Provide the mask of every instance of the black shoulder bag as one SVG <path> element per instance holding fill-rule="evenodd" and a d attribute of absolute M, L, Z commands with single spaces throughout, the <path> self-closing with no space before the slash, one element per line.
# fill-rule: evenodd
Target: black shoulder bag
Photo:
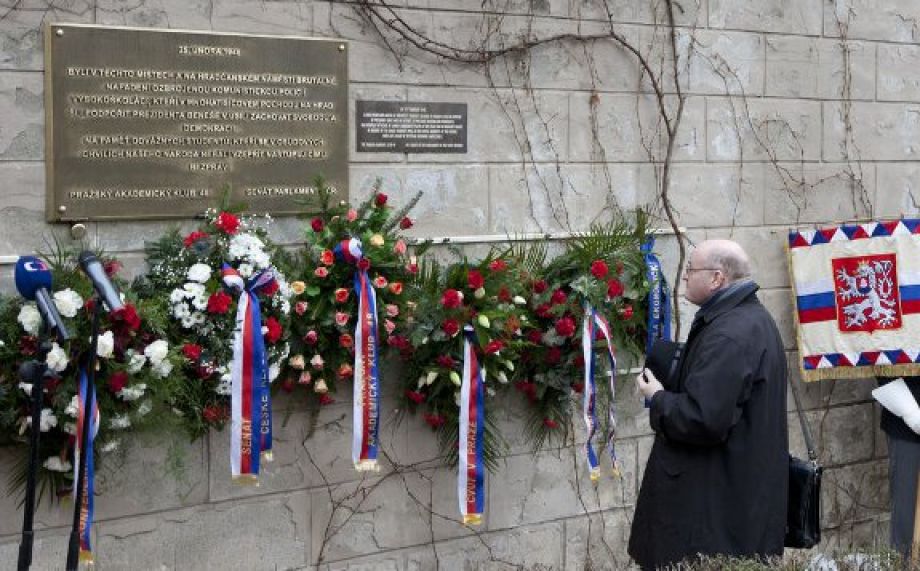
<path fill-rule="evenodd" d="M 813 441 L 804 417 L 798 393 L 791 379 L 789 385 L 792 391 L 809 457 L 807 461 L 789 455 L 788 511 L 784 546 L 794 548 L 811 548 L 820 542 L 821 535 L 820 514 L 820 492 L 823 469 L 818 463 Z"/>

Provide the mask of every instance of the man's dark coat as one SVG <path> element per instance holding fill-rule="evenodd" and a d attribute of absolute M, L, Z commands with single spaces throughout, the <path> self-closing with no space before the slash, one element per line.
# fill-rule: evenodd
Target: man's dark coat
<path fill-rule="evenodd" d="M 650 403 L 650 420 L 656 436 L 645 471 L 632 526 L 628 552 L 645 569 L 655 569 L 701 553 L 750 557 L 782 554 L 785 529 L 788 479 L 788 442 L 786 414 L 787 361 L 776 324 L 756 297 L 757 284 L 748 283 L 727 291 L 698 311 L 689 335 L 677 378 L 669 390 L 656 392 Z"/>

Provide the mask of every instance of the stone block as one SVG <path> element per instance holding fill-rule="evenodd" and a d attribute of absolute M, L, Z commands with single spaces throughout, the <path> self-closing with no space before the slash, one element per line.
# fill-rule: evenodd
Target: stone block
<path fill-rule="evenodd" d="M 94 22 L 103 25 L 112 25 L 160 28 L 174 28 L 204 30 L 212 30 L 212 20 L 217 4 L 204 0 L 165 0 L 161 2 L 150 2 L 144 1 L 127 5 L 117 0 L 100 0 L 90 5 L 94 8 L 88 15 Z"/>
<path fill-rule="evenodd" d="M 430 509 L 424 501 L 431 496 L 431 484 L 416 473 L 406 472 L 379 478 L 368 478 L 361 481 L 332 486 L 312 492 L 312 554 L 314 564 L 366 555 L 376 552 L 430 543 L 432 536 Z M 413 496 L 408 495 L 407 490 L 412 490 Z"/>
<path fill-rule="evenodd" d="M 873 378 L 864 378 L 862 379 L 843 379 L 820 382 L 824 391 L 824 400 L 833 406 L 845 404 L 872 402 L 871 392 L 877 385 Z"/>
<path fill-rule="evenodd" d="M 762 224 L 764 215 L 763 166 L 755 162 L 742 165 L 703 165 L 673 164 L 669 197 L 678 217 L 680 225 L 689 228 L 706 228 L 732 226 L 749 226 Z M 652 186 L 655 182 L 649 181 L 647 185 Z"/>
<path fill-rule="evenodd" d="M 412 7 L 428 8 L 434 10 L 479 11 L 483 10 L 506 14 L 523 14 L 539 16 L 569 16 L 569 2 L 562 0 L 539 0 L 535 1 L 525 0 L 470 0 L 403 0 L 407 6 Z"/>
<path fill-rule="evenodd" d="M 878 44 L 878 99 L 889 101 L 908 101 L 913 102 L 920 101 L 920 73 L 917 68 L 920 63 L 920 48 L 912 45 Z"/>
<path fill-rule="evenodd" d="M 51 531 L 36 531 L 33 544 L 31 569 L 38 571 L 61 569 L 65 568 L 70 532 L 70 526 L 65 529 L 59 529 Z M 21 534 L 0 539 L 0 571 L 13 571 L 17 566 Z M 20 517 L 19 526 L 22 523 Z"/>
<path fill-rule="evenodd" d="M 214 4 L 210 19 L 212 28 L 216 31 L 239 32 L 249 34 L 263 34 L 304 36 L 306 31 L 313 29 L 313 4 L 291 0 L 274 0 L 270 2 L 255 3 L 244 0 L 225 0 Z"/>
<path fill-rule="evenodd" d="M 285 568 L 302 568 L 310 563 L 310 496 L 304 492 L 285 495 L 277 495 L 241 502 L 206 505 L 190 509 L 164 512 L 98 524 L 97 559 L 107 567 L 115 569 L 258 569 L 267 566 Z M 239 532 L 245 527 L 246 533 Z"/>
<path fill-rule="evenodd" d="M 757 295 L 763 304 L 773 317 L 781 336 L 785 350 L 794 350 L 797 346 L 793 305 L 791 290 L 787 289 L 762 290 Z"/>
<path fill-rule="evenodd" d="M 806 412 L 806 418 L 821 461 L 825 466 L 833 466 L 869 460 L 873 457 L 874 445 L 874 420 L 871 404 L 830 408 Z M 790 450 L 802 453 L 806 450 L 798 420 L 794 413 L 789 414 L 789 426 Z"/>
<path fill-rule="evenodd" d="M 0 132 L 0 160 L 42 160 L 44 156 L 44 90 L 42 74 L 37 72 L 5 72 L 0 72 L 0 116 L 4 117 L 4 127 Z"/>
<path fill-rule="evenodd" d="M 634 55 L 612 38 L 610 26 L 605 15 L 604 22 L 581 21 L 579 25 L 578 33 L 583 36 L 607 37 L 588 42 L 568 43 L 564 48 L 572 60 L 566 68 L 556 70 L 555 75 L 549 77 L 536 65 L 531 65 L 531 73 L 534 87 L 560 87 L 554 83 L 564 79 L 566 85 L 574 85 L 581 89 L 603 92 L 630 92 L 635 90 L 639 77 L 639 65 Z M 615 31 L 633 45 L 638 45 L 641 30 L 634 26 L 616 26 Z"/>
<path fill-rule="evenodd" d="M 648 3 L 642 0 L 580 0 L 571 4 L 572 16 L 583 20 L 590 19 L 595 20 L 610 21 L 612 16 L 615 23 L 665 24 L 667 17 L 663 4 Z M 709 0 L 692 0 L 681 4 L 681 10 L 674 10 L 675 24 L 682 26 L 705 26 L 705 16 Z"/>
<path fill-rule="evenodd" d="M 714 239 L 718 238 L 734 240 L 742 246 L 750 257 L 754 280 L 760 285 L 763 290 L 789 287 L 789 273 L 785 248 L 787 233 L 781 230 L 759 227 L 745 227 L 741 228 L 712 229 L 707 232 L 706 239 Z"/>
<path fill-rule="evenodd" d="M 761 95 L 764 91 L 765 49 L 765 42 L 762 35 L 748 32 L 707 31 L 696 31 L 695 40 L 689 60 L 689 88 L 691 92 L 710 94 L 743 94 L 747 96 Z M 690 49 L 690 39 L 684 35 L 680 44 L 684 50 Z"/>
<path fill-rule="evenodd" d="M 878 190 L 875 205 L 875 214 L 881 218 L 898 218 L 902 217 L 914 218 L 920 215 L 920 167 L 911 161 L 906 163 L 881 163 L 877 165 L 878 175 Z"/>
<path fill-rule="evenodd" d="M 565 520 L 565 570 L 578 571 L 588 569 L 599 571 L 619 571 L 629 568 L 632 562 L 626 550 L 630 533 L 632 509 L 609 511 L 578 518 Z"/>
<path fill-rule="evenodd" d="M 484 534 L 478 537 L 458 540 L 436 544 L 438 561 L 438 568 L 468 571 L 502 571 L 510 568 L 529 569 L 561 569 L 563 565 L 564 531 L 562 522 L 552 522 L 540 525 L 521 527 L 498 533 Z"/>
<path fill-rule="evenodd" d="M 711 0 L 709 8 L 709 27 L 718 28 L 741 29 L 745 30 L 814 36 L 821 35 L 823 21 L 822 0 L 769 0 L 755 3 L 739 2 L 731 0 Z"/>
<path fill-rule="evenodd" d="M 819 552 L 849 554 L 838 559 L 853 565 L 871 566 L 872 556 L 864 553 L 883 552 L 889 549 L 889 536 L 881 532 L 882 528 L 877 518 L 872 518 L 864 521 L 844 523 L 838 527 L 823 532 L 821 543 L 814 549 Z M 862 554 L 862 563 L 860 560 Z"/>
<path fill-rule="evenodd" d="M 4 2 L 2 9 L 6 15 L 0 28 L 0 69 L 9 70 L 24 70 L 39 71 L 44 68 L 43 51 L 43 27 L 45 22 L 66 23 L 89 23 L 93 21 L 96 3 L 85 0 L 70 0 L 63 2 L 50 4 L 42 0 L 25 0 L 21 2 Z M 4 115 L 5 120 L 10 116 Z M 9 9 L 13 6 L 17 9 Z"/>
<path fill-rule="evenodd" d="M 759 161 L 792 160 L 815 161 L 821 158 L 821 106 L 819 102 L 811 101 L 775 99 L 741 102 L 735 99 L 707 98 L 707 108 L 708 160 L 713 161 Z"/>
<path fill-rule="evenodd" d="M 869 517 L 876 516 L 888 511 L 889 500 L 888 471 L 887 461 L 875 461 L 843 467 L 826 469 L 822 483 L 821 512 L 823 526 L 832 527 L 856 520 L 863 520 Z"/>
<path fill-rule="evenodd" d="M 920 18 L 920 6 L 911 0 L 833 0 L 824 4 L 824 35 L 836 37 L 843 35 L 849 38 L 908 43 L 916 42 L 920 36 L 920 28 L 917 23 Z"/>
<path fill-rule="evenodd" d="M 920 144 L 916 143 L 920 135 L 920 104 L 853 102 L 849 108 L 837 102 L 825 102 L 823 106 L 824 122 L 824 135 L 823 152 L 825 161 L 853 160 L 872 161 L 883 161 L 916 160 L 920 155 Z"/>
<path fill-rule="evenodd" d="M 581 447 L 511 457 L 506 460 L 501 472 L 490 480 L 489 499 L 489 529 L 500 529 L 564 517 L 568 517 L 631 504 L 636 500 L 636 441 L 617 442 L 617 451 L 622 478 L 617 479 L 609 474 L 609 457 L 599 444 L 596 448 L 601 462 L 601 477 L 595 486 L 589 480 L 585 461 Z"/>
<path fill-rule="evenodd" d="M 0 513 L 4 514 L 0 521 L 0 537 L 17 535 L 21 532 L 23 520 L 23 513 L 21 503 L 24 499 L 25 488 L 12 488 L 10 484 L 15 474 L 14 468 L 18 463 L 27 461 L 28 447 L 22 446 L 0 448 L 0 483 L 3 487 L 4 494 L 0 494 Z M 62 528 L 66 527 L 68 531 L 73 518 L 73 502 L 63 502 L 45 492 L 40 502 L 36 500 L 36 508 L 34 514 L 34 530 L 41 530 L 51 528 Z"/>
<path fill-rule="evenodd" d="M 771 225 L 797 225 L 814 224 L 827 225 L 854 219 L 865 218 L 870 215 L 870 206 L 876 197 L 875 165 L 871 163 L 852 164 L 840 163 L 818 164 L 794 163 L 765 164 L 764 213 L 764 223 Z"/>

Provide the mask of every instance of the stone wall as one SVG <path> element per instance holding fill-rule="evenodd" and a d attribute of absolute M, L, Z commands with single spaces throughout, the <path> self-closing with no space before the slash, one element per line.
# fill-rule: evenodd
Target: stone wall
<path fill-rule="evenodd" d="M 415 236 L 449 236 L 581 230 L 614 207 L 660 206 L 657 189 L 665 148 L 656 99 L 635 58 L 611 40 L 548 42 L 477 66 L 448 61 L 416 48 L 350 3 L 312 0 L 55 0 L 0 0 L 0 257 L 34 252 L 54 229 L 44 223 L 42 23 L 49 21 L 345 38 L 350 41 L 350 103 L 358 99 L 466 102 L 469 107 L 469 151 L 458 155 L 366 154 L 349 150 L 352 195 L 363 195 L 378 176 L 396 204 L 423 190 Z M 100 569 L 401 569 L 570 569 L 627 567 L 625 546 L 639 482 L 652 440 L 646 414 L 629 387 L 618 398 L 623 480 L 603 479 L 595 489 L 585 477 L 576 435 L 569 446 L 532 453 L 521 438 L 518 405 L 501 402 L 511 452 L 488 480 L 488 504 L 483 528 L 475 533 L 457 523 L 455 474 L 437 464 L 434 437 L 418 418 L 403 419 L 389 407 L 384 446 L 388 459 L 381 474 L 362 480 L 349 465 L 349 396 L 322 410 L 315 425 L 306 414 L 292 413 L 278 433 L 275 457 L 260 488 L 238 488 L 228 482 L 227 433 L 188 443 L 179 436 L 166 443 L 142 436 L 124 457 L 111 461 L 100 476 L 95 539 Z M 920 149 L 920 3 L 902 0 L 681 0 L 677 14 L 678 79 L 665 73 L 665 109 L 676 109 L 675 84 L 687 97 L 672 156 L 669 195 L 690 241 L 731 236 L 753 253 L 763 298 L 780 325 L 795 380 L 795 338 L 783 241 L 788 228 L 858 218 L 919 213 Z M 825 550 L 870 547 L 887 541 L 887 455 L 868 381 L 837 381 L 801 387 L 827 472 L 824 502 Z M 405 21 L 446 44 L 495 48 L 560 34 L 606 34 L 610 30 L 602 0 L 393 0 Z M 661 1 L 607 0 L 618 33 L 642 52 L 655 70 L 669 69 L 668 28 L 661 25 Z M 124 258 L 130 272 L 142 271 L 142 242 L 159 235 L 168 223 L 90 223 L 91 242 Z M 69 504 L 39 508 L 35 569 L 62 568 L 71 514 Z M 0 569 L 13 569 L 21 521 L 15 497 L 0 497 Z M 274 230 L 280 241 L 293 245 L 299 232 L 295 220 L 280 220 Z M 674 237 L 667 234 L 658 242 L 672 277 L 677 263 Z M 793 451 L 805 453 L 791 399 L 789 423 Z M 1 258 L 0 289 L 11 290 L 9 258 Z M 0 486 L 8 481 L 10 455 L 0 450 Z M 684 304 L 685 325 L 693 311 Z"/>

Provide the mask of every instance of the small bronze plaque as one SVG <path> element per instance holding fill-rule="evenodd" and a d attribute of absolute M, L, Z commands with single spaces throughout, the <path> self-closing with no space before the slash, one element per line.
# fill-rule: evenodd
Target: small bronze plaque
<path fill-rule="evenodd" d="M 356 101 L 356 139 L 358 152 L 448 153 L 467 153 L 467 103 L 378 101 Z"/>
<path fill-rule="evenodd" d="M 218 204 L 223 187 L 231 188 L 233 202 L 245 203 L 251 213 L 294 214 L 309 208 L 294 201 L 315 196 L 312 179 L 321 174 L 335 190 L 347 195 L 347 43 L 338 40 L 53 24 L 45 28 L 46 83 L 47 219 L 53 221 L 190 217 Z"/>

